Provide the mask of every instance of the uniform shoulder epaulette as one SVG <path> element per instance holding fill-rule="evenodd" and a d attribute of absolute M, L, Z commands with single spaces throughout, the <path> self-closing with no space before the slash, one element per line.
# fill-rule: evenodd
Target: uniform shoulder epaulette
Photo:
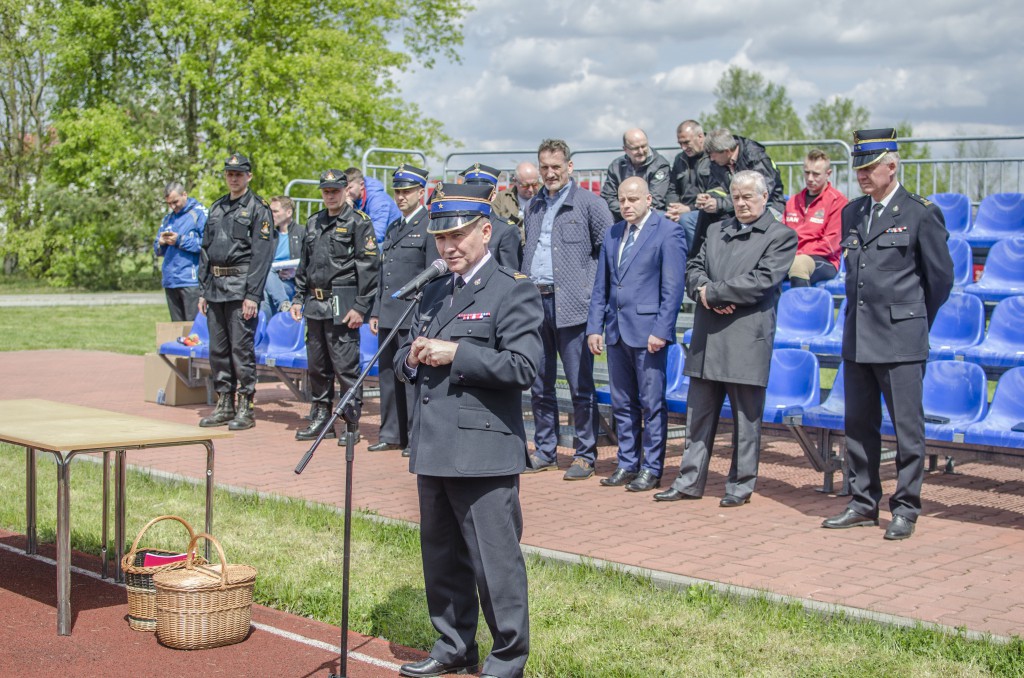
<path fill-rule="evenodd" d="M 925 198 L 919 195 L 914 193 L 908 192 L 909 197 L 919 203 L 925 206 L 928 206 L 932 204 L 932 202 Z"/>
<path fill-rule="evenodd" d="M 367 220 L 371 220 L 370 219 L 369 215 L 362 211 L 358 209 L 354 209 L 355 213 L 363 217 L 363 218 Z"/>
<path fill-rule="evenodd" d="M 503 265 L 499 265 L 498 270 L 506 275 L 516 281 L 527 279 L 530 277 L 516 270 Z"/>

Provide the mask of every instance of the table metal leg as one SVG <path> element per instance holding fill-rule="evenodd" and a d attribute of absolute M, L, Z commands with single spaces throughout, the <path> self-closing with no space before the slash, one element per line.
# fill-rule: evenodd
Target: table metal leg
<path fill-rule="evenodd" d="M 108 509 L 109 485 L 109 467 L 110 455 L 109 451 L 104 451 L 102 458 L 102 516 L 101 539 L 101 577 L 105 580 L 108 576 L 108 531 L 109 513 Z"/>
<path fill-rule="evenodd" d="M 26 554 L 33 555 L 37 553 L 37 455 L 35 448 L 27 447 L 26 453 Z"/>
<path fill-rule="evenodd" d="M 202 443 L 206 449 L 207 453 L 206 482 L 205 530 L 206 534 L 213 534 L 213 500 L 214 478 L 214 449 L 212 441 L 207 440 Z M 209 540 L 204 540 L 204 556 L 209 562 L 210 558 L 210 545 Z"/>
<path fill-rule="evenodd" d="M 57 469 L 57 510 L 56 523 L 57 601 L 58 635 L 70 635 L 71 629 L 70 598 L 70 471 L 71 456 L 65 458 L 63 453 L 55 453 L 55 458 Z"/>
<path fill-rule="evenodd" d="M 116 478 L 115 501 L 115 563 L 114 570 L 116 583 L 124 583 L 124 573 L 121 566 L 125 541 L 126 488 L 126 450 L 116 450 L 115 474 Z"/>

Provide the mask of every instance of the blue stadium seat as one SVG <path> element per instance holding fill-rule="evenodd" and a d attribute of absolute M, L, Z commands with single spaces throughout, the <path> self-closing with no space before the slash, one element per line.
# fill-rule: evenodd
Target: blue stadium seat
<path fill-rule="evenodd" d="M 279 312 L 272 317 L 267 325 L 266 334 L 267 339 L 262 349 L 257 351 L 257 363 L 266 364 L 268 359 L 274 359 L 276 365 L 276 356 L 292 353 L 300 349 L 304 350 L 304 321 L 295 321 L 288 312 Z"/>
<path fill-rule="evenodd" d="M 688 347 L 691 342 L 693 331 L 692 327 L 688 329 L 683 332 L 682 343 Z"/>
<path fill-rule="evenodd" d="M 971 207 L 970 200 L 966 195 L 959 193 L 939 193 L 931 195 L 927 199 L 936 204 L 943 213 L 947 230 L 952 235 L 962 235 L 967 231 L 970 225 Z"/>
<path fill-rule="evenodd" d="M 963 291 L 966 285 L 973 283 L 973 251 L 969 243 L 964 239 L 950 237 L 947 242 L 948 248 L 953 262 L 954 280 L 954 291 Z"/>
<path fill-rule="evenodd" d="M 955 433 L 964 433 L 969 425 L 982 419 L 987 411 L 987 378 L 983 369 L 976 364 L 959 361 L 941 360 L 927 363 L 923 386 L 923 404 L 925 415 L 925 438 L 940 441 L 953 441 Z M 887 408 L 883 408 L 882 435 L 894 435 L 894 429 Z M 936 421 L 928 420 L 937 417 Z"/>
<path fill-rule="evenodd" d="M 845 319 L 847 304 L 847 299 L 844 297 L 841 303 L 831 330 L 828 334 L 811 339 L 808 343 L 808 350 L 818 355 L 829 356 L 840 356 L 841 354 L 843 333 L 845 325 Z"/>
<path fill-rule="evenodd" d="M 667 408 L 671 413 L 685 414 L 687 410 L 687 398 L 690 378 L 684 374 L 686 359 L 686 353 L 682 346 L 679 346 L 678 366 L 674 371 L 669 370 L 666 390 L 667 402 Z M 672 354 L 669 354 L 669 366 L 673 361 Z"/>
<path fill-rule="evenodd" d="M 984 197 L 980 204 L 972 226 L 964 236 L 974 248 L 985 248 L 994 246 L 1000 240 L 1024 234 L 1024 193 L 997 193 Z"/>
<path fill-rule="evenodd" d="M 805 409 L 818 406 L 820 399 L 819 365 L 816 357 L 807 350 L 782 348 L 773 350 L 762 420 L 771 423 L 782 423 L 784 416 L 797 413 Z M 733 414 L 728 397 L 722 409 L 722 418 L 732 418 Z"/>
<path fill-rule="evenodd" d="M 806 427 L 839 430 L 845 430 L 845 400 L 844 373 L 843 364 L 840 362 L 832 388 L 826 400 L 819 405 L 805 408 L 802 413 L 802 425 Z"/>
<path fill-rule="evenodd" d="M 811 339 L 827 335 L 832 326 L 834 310 L 832 295 L 826 290 L 816 287 L 799 287 L 784 291 L 779 299 L 776 331 L 774 341 L 775 348 L 791 348 L 795 349 L 806 348 Z"/>
<path fill-rule="evenodd" d="M 1024 236 L 1000 240 L 989 251 L 981 278 L 978 282 L 965 285 L 964 292 L 978 296 L 985 301 L 998 301 L 1011 296 L 1024 294 Z"/>
<path fill-rule="evenodd" d="M 368 324 L 364 323 L 360 328 L 360 370 L 364 369 L 376 352 L 378 348 L 378 337 L 371 332 Z M 378 374 L 379 369 L 377 364 L 374 365 L 368 374 L 372 376 Z"/>
<path fill-rule="evenodd" d="M 988 415 L 981 421 L 967 427 L 964 438 L 965 443 L 981 444 L 1024 449 L 1024 431 L 1012 431 L 1013 427 L 1024 423 L 1024 368 L 1016 368 L 1006 372 L 1000 377 Z"/>
<path fill-rule="evenodd" d="M 816 285 L 816 287 L 820 287 L 824 289 L 834 296 L 845 296 L 845 278 L 846 274 L 845 263 L 845 257 L 841 257 L 839 270 L 836 276 L 832 279 Z"/>
<path fill-rule="evenodd" d="M 981 343 L 984 336 L 985 322 L 985 314 L 984 303 L 976 296 L 965 294 L 952 294 L 939 310 L 929 334 L 929 360 L 953 360 L 959 350 Z"/>
<path fill-rule="evenodd" d="M 254 336 L 254 346 L 256 354 L 259 355 L 261 352 L 265 352 L 268 341 L 267 328 L 268 322 L 268 318 L 263 311 L 259 311 L 257 318 L 257 325 Z"/>
<path fill-rule="evenodd" d="M 958 358 L 989 368 L 1007 368 L 1024 366 L 1024 296 L 1015 296 L 1001 301 L 992 313 L 986 337 L 980 344 L 958 351 Z"/>
<path fill-rule="evenodd" d="M 188 347 L 176 341 L 164 342 L 158 349 L 158 354 L 197 358 L 208 358 L 209 346 L 209 332 L 206 314 L 198 313 L 193 321 L 189 334 L 196 334 L 202 343 L 196 346 Z"/>

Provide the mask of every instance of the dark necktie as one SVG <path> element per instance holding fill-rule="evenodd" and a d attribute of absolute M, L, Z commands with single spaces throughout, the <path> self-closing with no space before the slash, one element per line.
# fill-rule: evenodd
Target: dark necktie
<path fill-rule="evenodd" d="M 619 257 L 619 264 L 621 264 L 625 259 L 635 243 L 637 231 L 637 225 L 630 225 L 630 229 L 625 243 Z"/>
<path fill-rule="evenodd" d="M 882 203 L 874 203 L 871 212 L 865 215 L 864 226 L 864 230 L 865 236 L 870 233 L 870 229 L 874 222 L 879 218 L 883 208 Z"/>
<path fill-rule="evenodd" d="M 466 284 L 466 283 L 463 277 L 459 276 L 456 279 L 455 285 L 457 289 L 462 289 Z"/>

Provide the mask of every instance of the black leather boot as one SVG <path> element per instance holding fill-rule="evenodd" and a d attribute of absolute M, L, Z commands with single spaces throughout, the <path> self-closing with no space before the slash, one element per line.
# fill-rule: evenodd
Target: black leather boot
<path fill-rule="evenodd" d="M 234 393 L 219 393 L 217 404 L 213 413 L 209 416 L 201 419 L 199 423 L 199 427 L 212 427 L 224 425 L 233 420 L 235 416 Z"/>
<path fill-rule="evenodd" d="M 309 426 L 307 428 L 297 431 L 295 435 L 296 440 L 315 440 L 318 436 L 321 430 L 330 418 L 331 410 L 331 405 L 315 404 L 312 412 Z M 323 437 L 328 438 L 332 438 L 336 437 L 334 430 L 332 429 Z"/>
<path fill-rule="evenodd" d="M 251 395 L 239 393 L 237 397 L 237 406 L 235 416 L 228 425 L 228 428 L 235 431 L 253 428 L 255 424 L 253 409 L 253 399 Z"/>

